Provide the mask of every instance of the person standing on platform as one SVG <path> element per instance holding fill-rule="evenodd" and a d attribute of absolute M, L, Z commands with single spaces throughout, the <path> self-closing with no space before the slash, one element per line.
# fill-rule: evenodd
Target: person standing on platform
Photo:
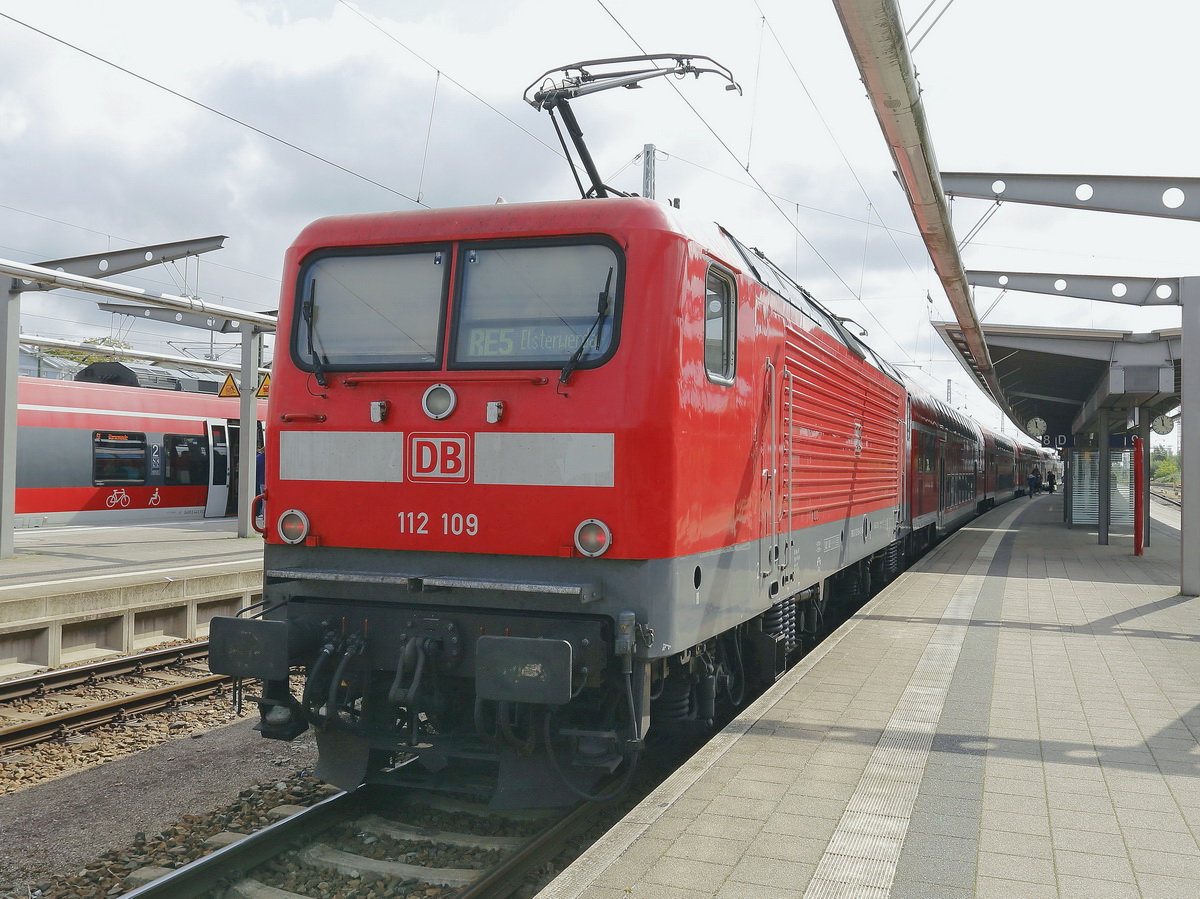
<path fill-rule="evenodd" d="M 1031 471 L 1027 478 L 1028 495 L 1031 499 L 1034 495 L 1037 487 L 1038 477 L 1038 472 L 1035 470 Z"/>
<path fill-rule="evenodd" d="M 258 498 L 263 494 L 265 487 L 265 441 L 258 444 L 256 458 L 256 497 L 253 509 L 253 518 L 256 519 L 261 515 L 265 515 L 265 501 Z"/>
<path fill-rule="evenodd" d="M 1048 472 L 1046 479 L 1048 493 L 1052 494 L 1055 492 L 1056 482 L 1056 473 L 1052 470 Z"/>

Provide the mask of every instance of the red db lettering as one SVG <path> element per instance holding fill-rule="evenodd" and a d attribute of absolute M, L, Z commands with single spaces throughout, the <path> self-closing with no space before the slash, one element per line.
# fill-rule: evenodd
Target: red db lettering
<path fill-rule="evenodd" d="M 470 458 L 469 436 L 463 433 L 447 434 L 422 433 L 409 435 L 409 477 L 413 480 L 427 480 L 448 483 L 466 483 L 470 477 Z"/>
<path fill-rule="evenodd" d="M 442 458 L 440 467 L 443 473 L 448 476 L 457 475 L 461 473 L 462 467 L 462 460 L 461 455 L 462 447 L 459 443 L 447 442 L 442 445 Z"/>
<path fill-rule="evenodd" d="M 413 463 L 415 476 L 427 476 L 437 471 L 438 453 L 437 444 L 428 440 L 413 440 Z"/>

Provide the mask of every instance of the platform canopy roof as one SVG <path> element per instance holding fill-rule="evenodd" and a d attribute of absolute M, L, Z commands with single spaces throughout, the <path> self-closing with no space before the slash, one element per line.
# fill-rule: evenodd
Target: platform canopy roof
<path fill-rule="evenodd" d="M 982 332 L 1005 403 L 1014 414 L 1017 425 L 1027 430 L 1032 419 L 1043 419 L 1049 436 L 1091 434 L 1097 431 L 1099 411 L 1107 410 L 1114 426 L 1134 408 L 1144 409 L 1151 419 L 1173 412 L 1179 407 L 1180 383 L 1181 330 L 1177 328 L 1145 333 L 1109 330 L 1048 328 L 1005 325 L 983 325 Z M 953 351 L 962 358 L 965 340 L 958 322 L 934 322 L 934 327 Z"/>

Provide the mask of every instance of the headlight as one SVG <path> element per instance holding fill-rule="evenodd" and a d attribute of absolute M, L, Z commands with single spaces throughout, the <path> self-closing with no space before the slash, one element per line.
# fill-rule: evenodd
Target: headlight
<path fill-rule="evenodd" d="M 278 520 L 277 528 L 281 539 L 290 544 L 302 543 L 308 534 L 310 525 L 307 516 L 301 511 L 293 509 L 283 513 Z"/>
<path fill-rule="evenodd" d="M 577 526 L 574 536 L 574 544 L 577 550 L 582 554 L 589 557 L 597 557 L 607 551 L 612 541 L 611 532 L 607 525 L 597 519 L 587 519 Z"/>
<path fill-rule="evenodd" d="M 426 415 L 435 420 L 443 420 L 453 412 L 457 401 L 456 394 L 448 385 L 439 383 L 430 386 L 422 396 L 422 408 Z"/>

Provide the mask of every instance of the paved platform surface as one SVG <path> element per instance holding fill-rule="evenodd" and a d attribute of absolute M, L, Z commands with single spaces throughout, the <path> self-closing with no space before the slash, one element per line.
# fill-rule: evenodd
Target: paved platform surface
<path fill-rule="evenodd" d="M 169 639 L 204 639 L 214 615 L 230 615 L 261 597 L 263 546 L 260 536 L 238 538 L 236 519 L 217 519 L 167 524 L 31 529 L 16 531 L 14 542 L 15 556 L 0 560 L 0 677 L 24 676 L 46 668 L 143 649 Z"/>
<path fill-rule="evenodd" d="M 0 601 L 59 594 L 67 590 L 80 591 L 119 587 L 155 579 L 189 577 L 262 569 L 263 539 L 257 534 L 243 538 L 236 537 L 237 519 L 224 518 L 165 524 L 20 529 L 14 533 L 14 557 L 0 560 Z"/>
<path fill-rule="evenodd" d="M 1098 546 L 1095 528 L 1065 528 L 1060 497 L 1043 495 L 1006 504 L 975 521 L 897 580 L 797 666 L 542 892 L 538 899 L 654 897 L 658 899 L 829 897 L 933 899 L 944 897 L 1087 897 L 1195 897 L 1200 893 L 1200 600 L 1178 596 L 1179 535 L 1158 520 L 1143 558 L 1132 555 L 1132 537 L 1113 533 L 1109 546 Z"/>

